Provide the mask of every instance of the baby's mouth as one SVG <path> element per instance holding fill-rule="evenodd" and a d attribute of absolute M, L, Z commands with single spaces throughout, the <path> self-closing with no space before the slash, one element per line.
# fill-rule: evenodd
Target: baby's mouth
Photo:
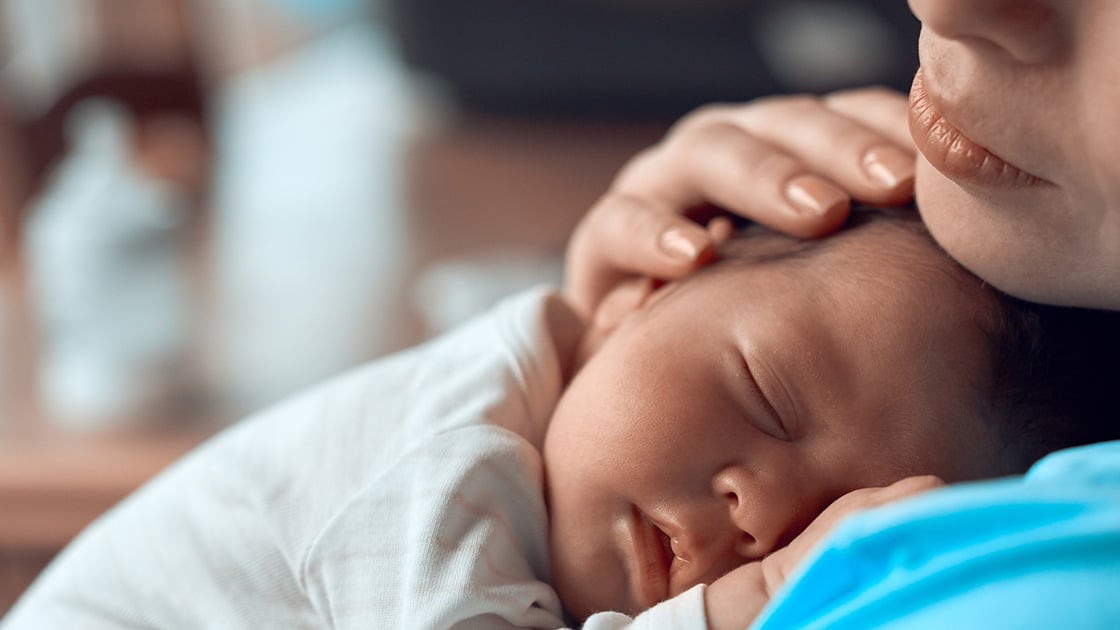
<path fill-rule="evenodd" d="M 657 535 L 662 548 L 662 556 L 667 572 L 671 571 L 673 561 L 676 556 L 673 547 L 671 538 L 657 525 L 653 524 L 654 529 Z"/>
<path fill-rule="evenodd" d="M 676 537 L 673 528 L 664 525 L 643 513 L 643 518 L 649 525 L 656 538 L 660 548 L 660 560 L 665 572 L 666 584 L 666 591 L 665 598 L 674 597 L 677 593 L 674 588 L 674 573 L 685 570 L 685 566 L 691 564 L 691 559 L 683 542 Z"/>
<path fill-rule="evenodd" d="M 632 506 L 631 535 L 635 548 L 636 562 L 632 567 L 632 594 L 644 609 L 651 607 L 668 598 L 670 587 L 670 573 L 673 557 L 671 538 L 643 512 L 635 506 Z"/>

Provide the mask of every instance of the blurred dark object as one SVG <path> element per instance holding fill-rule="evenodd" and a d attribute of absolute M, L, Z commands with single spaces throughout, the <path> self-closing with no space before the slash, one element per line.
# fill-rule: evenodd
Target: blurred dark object
<path fill-rule="evenodd" d="M 438 78 L 463 104 L 500 113 L 526 115 L 675 116 L 710 101 L 740 101 L 767 94 L 824 91 L 875 83 L 907 90 L 917 65 L 916 44 L 919 25 L 903 2 L 896 0 L 800 1 L 794 0 L 387 0 L 390 24 L 407 63 Z"/>
<path fill-rule="evenodd" d="M 22 209 L 30 195 L 31 183 L 21 128 L 5 99 L 4 94 L 0 92 L 0 280 L 5 272 L 13 268 L 17 263 L 18 236 Z"/>

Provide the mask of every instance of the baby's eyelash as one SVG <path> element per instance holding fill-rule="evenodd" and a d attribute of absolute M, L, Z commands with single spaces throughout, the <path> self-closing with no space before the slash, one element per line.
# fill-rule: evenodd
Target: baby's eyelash
<path fill-rule="evenodd" d="M 745 378 L 748 382 L 749 395 L 764 417 L 760 422 L 764 425 L 759 428 L 771 436 L 784 441 L 790 441 L 791 437 L 780 415 L 763 391 L 753 373 L 745 356 L 741 357 Z"/>

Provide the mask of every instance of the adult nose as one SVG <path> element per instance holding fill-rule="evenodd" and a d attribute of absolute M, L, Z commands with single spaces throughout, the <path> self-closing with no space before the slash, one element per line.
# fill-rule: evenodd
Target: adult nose
<path fill-rule="evenodd" d="M 924 29 L 928 29 L 940 37 L 966 44 L 973 43 L 1001 50 L 1016 61 L 1029 64 L 1040 64 L 1058 61 L 1067 53 L 1069 42 L 1067 25 L 1070 3 L 1065 0 L 909 0 L 910 9 L 922 23 Z"/>

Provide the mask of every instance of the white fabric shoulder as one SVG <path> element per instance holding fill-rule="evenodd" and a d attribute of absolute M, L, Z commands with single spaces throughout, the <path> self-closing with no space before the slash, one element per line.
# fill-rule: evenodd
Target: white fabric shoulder
<path fill-rule="evenodd" d="M 579 333 L 578 321 L 556 296 L 539 289 L 509 299 L 489 313 L 435 341 L 373 363 L 236 425 L 192 453 L 92 525 L 55 560 L 4 621 L 4 628 L 113 628 L 137 626 L 167 628 L 329 628 L 324 617 L 332 601 L 312 593 L 366 588 L 369 582 L 314 585 L 308 580 L 324 569 L 319 560 L 343 547 L 330 535 L 369 515 L 370 497 L 387 497 L 408 475 L 439 467 L 423 448 L 453 446 L 460 452 L 475 447 L 482 461 L 495 456 L 487 440 L 494 437 L 505 457 L 498 468 L 505 471 L 530 462 L 541 445 L 549 416 L 562 387 L 563 362 Z M 543 538 L 543 504 L 537 472 L 530 471 L 513 479 L 524 487 L 506 494 L 517 510 L 530 494 L 542 506 L 525 512 L 536 521 L 532 536 Z M 368 525 L 348 551 L 360 555 L 366 541 L 392 536 L 407 538 L 426 528 L 433 537 L 439 524 L 409 521 L 410 533 Z M 387 524 L 397 524 L 395 513 L 431 500 L 430 494 L 408 495 L 409 506 L 383 505 Z M 547 555 L 541 542 L 531 563 L 541 581 L 547 581 Z M 365 565 L 367 574 L 383 571 L 376 558 Z"/>

